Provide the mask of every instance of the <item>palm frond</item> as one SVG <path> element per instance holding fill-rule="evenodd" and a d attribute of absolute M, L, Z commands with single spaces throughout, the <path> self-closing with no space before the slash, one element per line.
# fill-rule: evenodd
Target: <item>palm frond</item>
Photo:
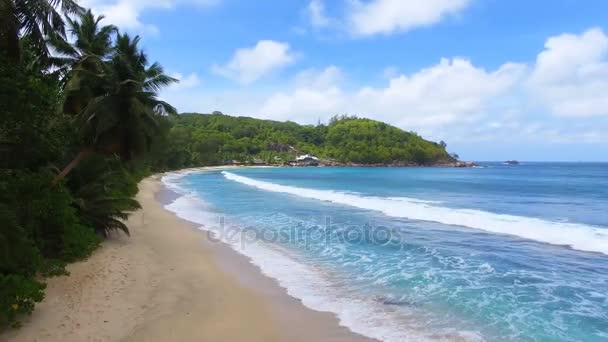
<path fill-rule="evenodd" d="M 178 80 L 165 74 L 161 65 L 155 62 L 145 71 L 145 75 L 146 79 L 143 87 L 144 91 L 153 92 L 159 92 L 163 88 L 172 84 L 179 82 Z"/>

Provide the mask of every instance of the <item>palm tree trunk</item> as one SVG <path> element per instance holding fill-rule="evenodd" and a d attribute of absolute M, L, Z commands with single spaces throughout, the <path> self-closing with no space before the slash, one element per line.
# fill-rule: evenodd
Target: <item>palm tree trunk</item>
<path fill-rule="evenodd" d="M 87 148 L 83 148 L 77 155 L 52 181 L 52 185 L 55 185 L 66 177 L 80 162 L 92 154 L 93 154 L 93 150 Z"/>

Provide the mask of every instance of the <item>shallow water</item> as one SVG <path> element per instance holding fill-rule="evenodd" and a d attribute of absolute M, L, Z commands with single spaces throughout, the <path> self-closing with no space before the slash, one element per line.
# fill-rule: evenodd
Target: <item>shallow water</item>
<path fill-rule="evenodd" d="M 608 339 L 608 170 L 608 164 L 527 163 L 516 167 L 488 162 L 484 168 L 291 168 L 245 169 L 167 175 L 163 180 L 171 188 L 185 195 L 167 206 L 183 218 L 203 224 L 216 233 L 217 238 L 229 243 L 238 251 L 248 256 L 268 275 L 275 278 L 295 297 L 311 308 L 336 313 L 344 325 L 359 333 L 388 341 L 417 340 L 506 340 L 539 341 L 568 340 L 600 341 Z"/>

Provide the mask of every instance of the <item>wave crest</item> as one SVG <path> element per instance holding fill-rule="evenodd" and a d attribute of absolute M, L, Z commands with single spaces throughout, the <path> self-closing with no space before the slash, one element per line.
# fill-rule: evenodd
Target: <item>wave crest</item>
<path fill-rule="evenodd" d="M 257 180 L 232 173 L 223 171 L 223 175 L 226 179 L 267 191 L 285 193 L 305 198 L 352 206 L 363 209 L 378 211 L 390 216 L 422 221 L 428 221 L 467 227 L 493 233 L 515 236 L 548 244 L 568 246 L 577 250 L 602 253 L 608 255 L 608 230 L 583 224 L 556 222 L 535 218 L 512 215 L 499 214 L 473 209 L 458 209 L 438 206 L 439 202 L 426 201 L 403 197 L 378 197 L 364 196 L 336 191 L 312 189 L 283 185 Z"/>

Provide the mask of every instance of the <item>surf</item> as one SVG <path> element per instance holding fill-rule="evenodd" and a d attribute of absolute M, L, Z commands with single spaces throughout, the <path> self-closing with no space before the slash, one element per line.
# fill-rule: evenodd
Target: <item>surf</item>
<path fill-rule="evenodd" d="M 440 206 L 440 202 L 425 201 L 404 197 L 381 197 L 367 196 L 331 190 L 322 190 L 290 186 L 257 180 L 222 170 L 222 175 L 229 180 L 270 192 L 283 193 L 297 196 L 303 198 L 312 199 L 381 212 L 388 216 L 421 221 L 436 222 L 446 225 L 461 226 L 496 234 L 508 235 L 553 245 L 567 246 L 573 249 L 588 252 L 595 252 L 608 255 L 608 230 L 584 224 L 551 221 L 537 218 L 493 213 L 475 209 L 459 209 Z"/>

